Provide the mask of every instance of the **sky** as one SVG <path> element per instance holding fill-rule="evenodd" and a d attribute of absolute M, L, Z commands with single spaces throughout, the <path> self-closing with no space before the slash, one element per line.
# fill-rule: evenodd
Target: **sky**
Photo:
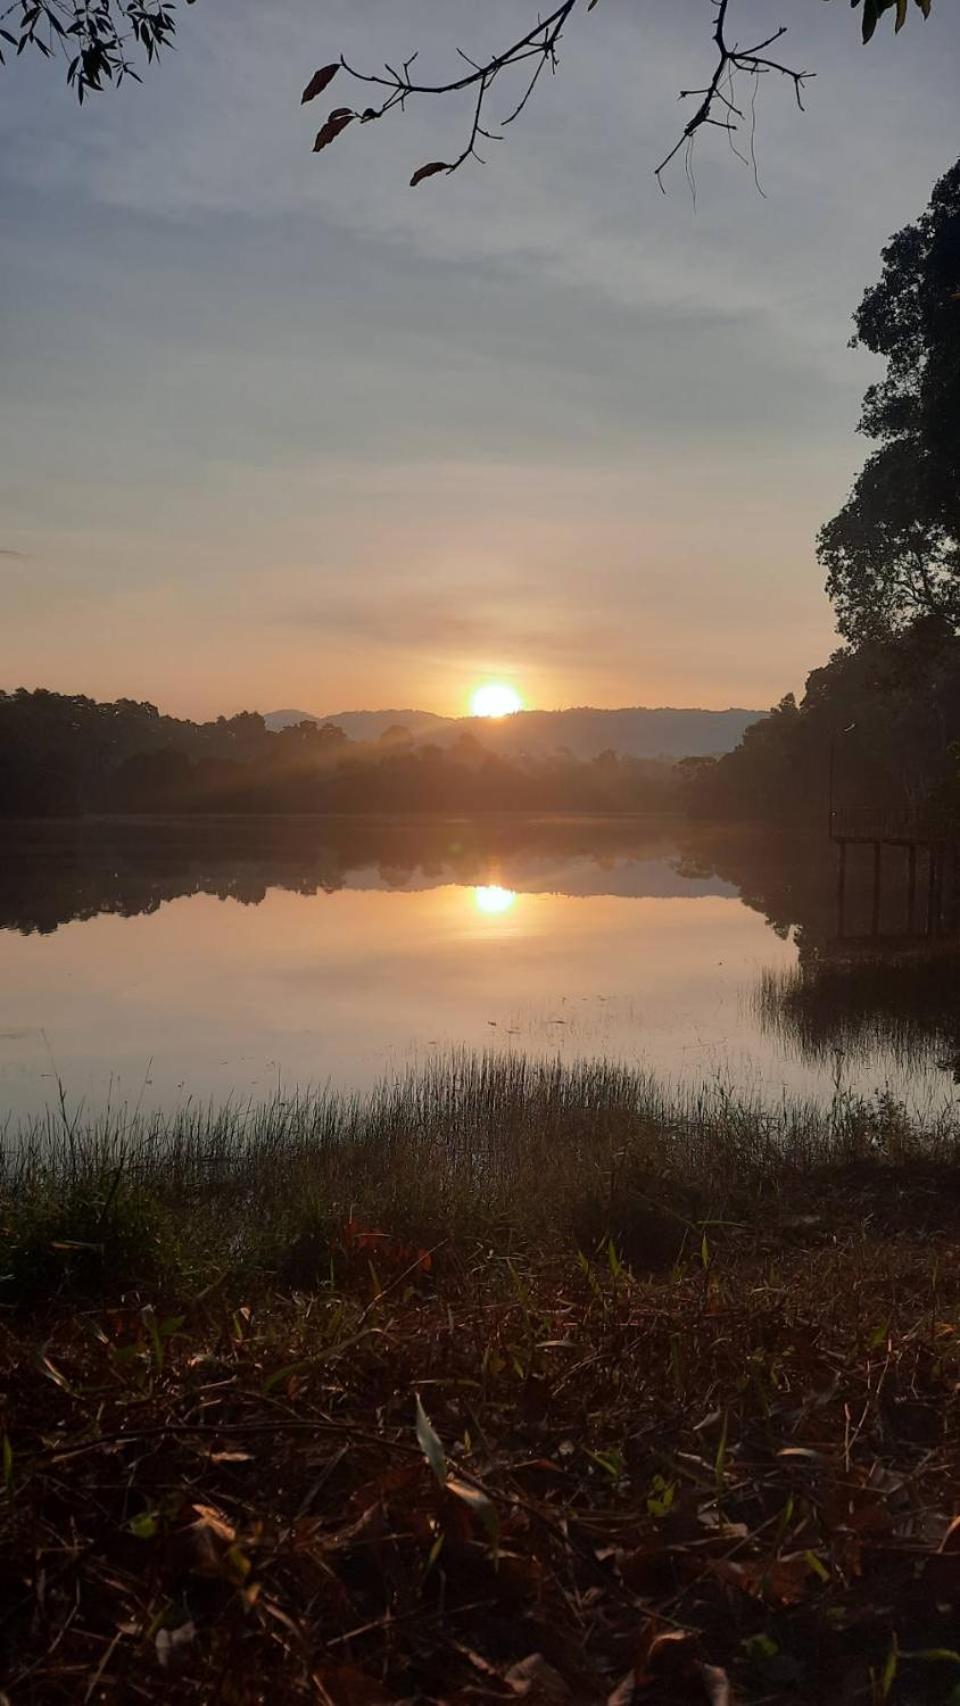
<path fill-rule="evenodd" d="M 731 33 L 742 42 L 786 23 L 783 58 L 816 72 L 800 114 L 787 85 L 766 80 L 757 95 L 755 148 L 761 189 L 717 129 L 699 137 L 693 191 L 678 160 L 661 195 L 652 172 L 685 116 L 676 96 L 711 70 L 710 0 L 604 0 L 569 29 L 558 70 L 481 165 L 408 188 L 412 170 L 459 147 L 470 118 L 462 102 L 436 101 L 347 132 L 317 157 L 312 138 L 327 109 L 352 98 L 345 80 L 305 109 L 299 93 L 316 67 L 339 56 L 370 69 L 420 48 L 419 68 L 438 77 L 510 40 L 537 8 L 508 0 L 201 0 L 180 12 L 179 47 L 144 79 L 77 108 L 59 69 L 25 58 L 0 70 L 0 609 L 0 684 L 150 700 L 181 716 L 294 706 L 318 713 L 391 706 L 460 714 L 479 680 L 507 680 L 530 705 L 770 705 L 837 645 L 813 545 L 817 528 L 839 508 L 867 447 L 854 430 L 874 359 L 847 347 L 853 311 L 890 234 L 917 215 L 960 147 L 956 100 L 960 18 L 945 0 L 864 48 L 844 0 L 733 0 Z"/>

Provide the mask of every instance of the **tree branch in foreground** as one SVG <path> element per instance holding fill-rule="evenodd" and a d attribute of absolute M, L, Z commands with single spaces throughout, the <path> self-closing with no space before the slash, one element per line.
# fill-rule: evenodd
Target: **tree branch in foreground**
<path fill-rule="evenodd" d="M 362 72 L 342 58 L 318 71 L 304 90 L 302 102 L 313 101 L 340 72 L 378 92 L 378 102 L 360 110 L 347 107 L 335 108 L 317 134 L 314 149 L 321 152 L 353 122 L 372 123 L 417 97 L 473 93 L 470 125 L 463 147 L 452 160 L 434 160 L 419 168 L 410 180 L 413 186 L 438 173 L 451 174 L 472 158 L 484 163 L 477 144 L 502 139 L 502 131 L 523 113 L 545 68 L 556 72 L 558 44 L 575 10 L 592 11 L 598 0 L 565 0 L 512 43 L 481 63 L 457 49 L 468 70 L 446 81 L 420 81 L 413 70 L 418 56 L 415 52 L 398 69 L 388 63 L 380 73 Z M 699 103 L 674 146 L 655 170 L 662 189 L 664 171 L 674 158 L 706 125 L 720 128 L 732 137 L 745 119 L 734 98 L 736 73 L 749 73 L 755 79 L 773 73 L 790 81 L 800 110 L 804 85 L 814 73 L 794 68 L 771 56 L 769 50 L 787 33 L 784 25 L 748 48 L 727 39 L 730 0 L 712 0 L 716 14 L 712 36 L 718 54 L 710 80 L 703 88 L 681 91 L 681 100 L 699 97 Z M 493 130 L 486 117 L 491 90 L 503 73 L 517 66 L 531 67 L 519 99 Z"/>

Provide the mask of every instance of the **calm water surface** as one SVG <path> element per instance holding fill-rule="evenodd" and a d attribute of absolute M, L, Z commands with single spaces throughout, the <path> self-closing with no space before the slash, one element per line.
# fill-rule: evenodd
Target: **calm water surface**
<path fill-rule="evenodd" d="M 379 824 L 275 821 L 22 827 L 6 838 L 0 883 L 0 1102 L 9 1125 L 31 1117 L 56 1098 L 59 1077 L 71 1104 L 170 1107 L 187 1099 L 266 1098 L 281 1088 L 323 1083 L 359 1088 L 452 1046 L 507 1048 L 568 1059 L 603 1054 L 685 1082 L 721 1079 L 735 1089 L 776 1099 L 786 1091 L 830 1097 L 838 1069 L 851 1089 L 889 1088 L 915 1105 L 955 1095 L 950 1055 L 952 1014 L 912 1031 L 875 1022 L 871 984 L 861 996 L 860 1026 L 852 1028 L 841 990 L 842 1026 L 801 1022 L 812 1000 L 803 957 L 822 922 L 813 901 L 790 923 L 790 885 L 779 872 L 759 899 L 756 859 L 737 863 L 654 827 L 619 823 Z"/>

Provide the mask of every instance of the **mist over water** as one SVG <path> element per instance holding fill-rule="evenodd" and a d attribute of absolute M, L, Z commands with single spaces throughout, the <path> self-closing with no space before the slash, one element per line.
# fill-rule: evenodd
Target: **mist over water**
<path fill-rule="evenodd" d="M 12 833 L 0 891 L 0 1094 L 9 1126 L 21 1124 L 58 1100 L 61 1084 L 70 1106 L 172 1109 L 188 1101 L 261 1099 L 318 1084 L 358 1090 L 454 1048 L 519 1050 L 534 1057 L 617 1060 L 688 1087 L 710 1081 L 774 1104 L 786 1094 L 826 1102 L 838 1092 L 887 1093 L 924 1110 L 952 1099 L 960 1039 L 960 1010 L 949 944 L 940 944 L 936 975 L 909 963 L 848 965 L 832 939 L 830 850 L 795 852 L 743 840 L 621 820 L 345 821 L 303 820 L 136 821 L 19 827 Z"/>

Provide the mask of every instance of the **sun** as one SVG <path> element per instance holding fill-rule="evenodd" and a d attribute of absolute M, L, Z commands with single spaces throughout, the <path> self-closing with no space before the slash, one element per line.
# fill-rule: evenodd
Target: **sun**
<path fill-rule="evenodd" d="M 517 899 L 517 892 L 508 890 L 499 885 L 493 884 L 473 888 L 474 904 L 479 912 L 488 916 L 498 916 L 510 911 Z"/>
<path fill-rule="evenodd" d="M 471 715 L 480 718 L 499 718 L 516 713 L 523 708 L 523 701 L 514 688 L 502 683 L 490 682 L 477 687 L 472 693 L 470 701 Z"/>

